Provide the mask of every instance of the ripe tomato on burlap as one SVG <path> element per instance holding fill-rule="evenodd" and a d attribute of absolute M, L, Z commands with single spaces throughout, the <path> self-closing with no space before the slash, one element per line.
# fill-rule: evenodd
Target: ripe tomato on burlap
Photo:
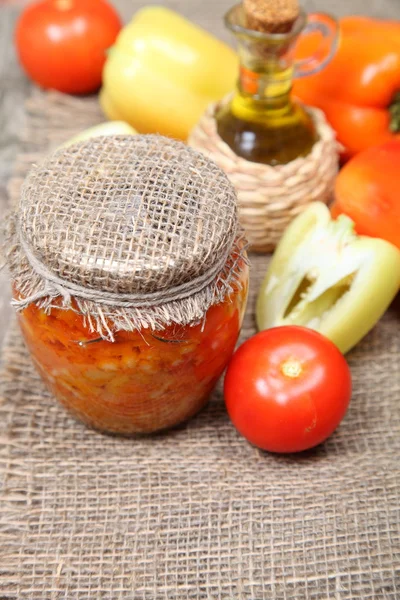
<path fill-rule="evenodd" d="M 318 445 L 330 436 L 344 417 L 351 398 L 351 377 L 350 370 L 342 354 L 332 342 L 313 330 L 296 326 L 283 326 L 263 331 L 246 341 L 235 353 L 228 367 L 224 387 L 226 405 L 230 418 L 237 429 L 248 441 L 262 449 L 282 453 L 299 452 Z"/>

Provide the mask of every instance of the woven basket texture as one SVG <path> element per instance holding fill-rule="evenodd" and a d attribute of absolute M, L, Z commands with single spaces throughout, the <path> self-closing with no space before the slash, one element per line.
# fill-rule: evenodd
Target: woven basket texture
<path fill-rule="evenodd" d="M 270 252 L 275 248 L 286 227 L 310 202 L 317 201 L 328 203 L 332 198 L 334 181 L 338 171 L 338 146 L 334 132 L 328 123 L 322 111 L 314 108 L 308 108 L 314 120 L 319 138 L 309 155 L 297 159 L 287 164 L 274 166 L 251 162 L 236 155 L 231 149 L 218 135 L 215 116 L 222 103 L 210 104 L 203 116 L 190 134 L 188 144 L 211 158 L 224 170 L 235 187 L 238 194 L 239 206 L 239 217 L 252 250 L 256 252 Z"/>

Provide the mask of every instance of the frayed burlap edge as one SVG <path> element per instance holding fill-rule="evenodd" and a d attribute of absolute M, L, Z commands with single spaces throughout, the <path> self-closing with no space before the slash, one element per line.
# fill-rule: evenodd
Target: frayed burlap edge
<path fill-rule="evenodd" d="M 195 325 L 202 321 L 211 306 L 221 303 L 236 290 L 241 289 L 243 282 L 242 271 L 247 259 L 245 255 L 245 241 L 242 235 L 237 238 L 232 249 L 229 259 L 224 268 L 211 284 L 191 296 L 156 306 L 149 307 L 115 306 L 104 305 L 81 297 L 67 294 L 57 286 L 42 278 L 29 263 L 18 239 L 15 215 L 8 215 L 4 246 L 5 258 L 11 277 L 16 295 L 21 298 L 11 301 L 17 311 L 24 310 L 29 304 L 33 303 L 48 314 L 55 308 L 72 309 L 83 316 L 84 323 L 92 333 L 96 333 L 101 337 L 113 341 L 115 332 L 120 330 L 131 331 L 145 329 L 160 331 L 173 324 L 182 325 Z"/>

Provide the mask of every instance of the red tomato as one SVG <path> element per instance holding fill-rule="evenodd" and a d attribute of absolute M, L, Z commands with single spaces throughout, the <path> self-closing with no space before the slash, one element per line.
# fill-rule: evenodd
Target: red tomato
<path fill-rule="evenodd" d="M 260 332 L 239 347 L 228 366 L 224 389 L 226 405 L 230 418 L 237 429 L 248 441 L 262 449 L 274 452 L 299 452 L 315 446 L 327 439 L 337 427 L 345 415 L 351 396 L 351 377 L 350 370 L 343 356 L 332 342 L 315 331 L 297 326 L 283 326 Z"/>
<path fill-rule="evenodd" d="M 112 46 L 121 27 L 119 16 L 111 5 L 105 0 L 40 0 L 28 6 L 22 13 L 18 21 L 16 31 L 16 46 L 21 64 L 31 79 L 44 88 L 52 88 L 65 93 L 81 94 L 95 91 L 101 84 L 101 77 L 107 49 Z"/>

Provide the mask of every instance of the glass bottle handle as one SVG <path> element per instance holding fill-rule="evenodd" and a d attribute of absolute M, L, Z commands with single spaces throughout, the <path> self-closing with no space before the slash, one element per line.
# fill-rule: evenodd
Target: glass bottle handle
<path fill-rule="evenodd" d="M 311 55 L 299 60 L 295 61 L 294 68 L 294 78 L 300 78 L 317 73 L 321 70 L 329 63 L 336 51 L 339 37 L 339 25 L 337 20 L 333 17 L 324 13 L 313 13 L 308 16 L 306 25 L 298 41 L 299 45 L 307 43 L 307 38 L 311 38 L 313 34 L 319 33 L 319 43 Z"/>

